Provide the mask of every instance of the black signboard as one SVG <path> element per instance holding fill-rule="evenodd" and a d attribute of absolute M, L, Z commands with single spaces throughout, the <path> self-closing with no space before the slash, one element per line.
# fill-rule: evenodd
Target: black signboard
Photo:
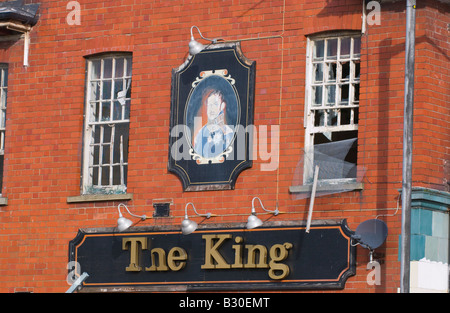
<path fill-rule="evenodd" d="M 228 228 L 200 229 L 189 235 L 183 235 L 177 230 L 138 228 L 122 233 L 91 230 L 80 230 L 76 238 L 71 241 L 69 247 L 69 262 L 76 267 L 70 271 L 77 276 L 85 272 L 90 276 L 84 283 L 85 287 L 133 287 L 183 286 L 185 290 L 269 290 L 292 289 L 328 289 L 343 288 L 348 277 L 355 274 L 355 247 L 351 245 L 352 231 L 348 229 L 345 221 L 322 221 L 313 223 L 309 233 L 305 233 L 305 225 L 269 226 L 248 230 L 243 227 Z"/>
<path fill-rule="evenodd" d="M 253 124 L 254 104 L 255 62 L 245 58 L 241 52 L 239 43 L 209 45 L 201 52 L 193 56 L 189 56 L 185 63 L 172 71 L 171 113 L 169 147 L 169 157 L 168 170 L 179 176 L 185 191 L 214 190 L 233 189 L 239 173 L 252 165 L 250 145 Z"/>

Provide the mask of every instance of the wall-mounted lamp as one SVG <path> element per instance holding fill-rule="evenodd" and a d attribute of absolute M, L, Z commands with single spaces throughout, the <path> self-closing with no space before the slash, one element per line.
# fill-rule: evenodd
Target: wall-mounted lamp
<path fill-rule="evenodd" d="M 280 213 L 277 207 L 274 211 L 272 211 L 265 209 L 260 199 L 261 198 L 255 197 L 252 200 L 252 210 L 251 214 L 248 218 L 248 220 L 246 226 L 247 229 L 252 229 L 260 226 L 264 223 L 256 216 L 256 212 L 254 204 L 254 200 L 257 199 L 259 200 L 260 204 L 264 211 L 274 214 L 275 216 L 279 214 Z"/>
<path fill-rule="evenodd" d="M 191 29 L 191 39 L 189 43 L 189 52 L 191 55 L 195 55 L 202 51 L 205 47 L 205 46 L 194 39 L 193 32 L 193 28 L 196 28 L 202 38 L 206 40 L 211 41 L 211 43 L 217 43 L 217 40 L 219 39 L 209 39 L 204 37 L 197 26 L 192 26 Z"/>
<path fill-rule="evenodd" d="M 197 229 L 198 225 L 195 221 L 189 220 L 187 213 L 187 208 L 189 204 L 191 204 L 193 208 L 196 215 L 208 218 L 208 219 L 212 216 L 217 216 L 210 213 L 204 214 L 199 214 L 196 210 L 195 205 L 194 207 L 193 203 L 190 202 L 186 204 L 185 209 L 185 218 L 182 222 L 181 224 L 181 228 L 182 234 L 187 235 L 193 232 Z"/>
<path fill-rule="evenodd" d="M 141 218 L 142 221 L 146 220 L 147 217 L 144 215 L 140 216 L 132 214 L 127 207 L 127 206 L 122 203 L 118 205 L 118 207 L 119 217 L 117 221 L 117 227 L 119 231 L 120 232 L 121 232 L 127 229 L 133 224 L 132 221 L 124 217 L 123 216 L 120 210 L 120 208 L 121 206 L 126 207 L 125 208 L 131 216 L 139 218 Z"/>

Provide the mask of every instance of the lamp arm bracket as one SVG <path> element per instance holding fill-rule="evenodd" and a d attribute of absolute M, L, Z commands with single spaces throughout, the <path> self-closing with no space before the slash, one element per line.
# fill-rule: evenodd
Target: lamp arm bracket
<path fill-rule="evenodd" d="M 271 213 L 275 215 L 275 216 L 279 214 L 280 213 L 277 207 L 274 211 L 273 209 L 273 211 L 265 209 L 265 208 L 262 203 L 261 199 L 258 197 L 254 197 L 252 200 L 252 213 L 255 213 L 254 202 L 255 199 L 258 199 L 261 206 L 263 210 L 269 213 Z"/>
<path fill-rule="evenodd" d="M 198 213 L 193 203 L 191 202 L 190 202 L 186 204 L 185 209 L 185 214 L 187 217 L 187 208 L 189 204 L 193 207 L 195 213 L 199 216 L 208 218 L 208 219 L 213 216 L 217 216 L 210 213 L 202 214 L 200 214 Z"/>
<path fill-rule="evenodd" d="M 137 215 L 136 215 L 130 212 L 130 211 L 126 205 L 122 203 L 121 202 L 118 206 L 118 210 L 121 217 L 122 215 L 120 210 L 120 206 L 123 206 L 130 215 L 137 218 L 141 218 L 143 221 L 147 219 L 146 215 L 141 215 L 143 216 Z"/>

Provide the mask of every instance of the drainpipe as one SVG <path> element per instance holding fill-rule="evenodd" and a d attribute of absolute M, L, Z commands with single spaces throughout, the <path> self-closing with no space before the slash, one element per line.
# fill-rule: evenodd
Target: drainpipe
<path fill-rule="evenodd" d="M 401 238 L 401 274 L 400 293 L 410 293 L 410 245 L 411 223 L 411 201 L 412 179 L 412 161 L 413 127 L 414 80 L 415 48 L 415 18 L 416 0 L 406 0 L 406 33 L 405 56 L 405 73 L 404 118 L 403 141 L 403 156 L 402 179 L 402 211 L 401 230 L 402 234 Z"/>

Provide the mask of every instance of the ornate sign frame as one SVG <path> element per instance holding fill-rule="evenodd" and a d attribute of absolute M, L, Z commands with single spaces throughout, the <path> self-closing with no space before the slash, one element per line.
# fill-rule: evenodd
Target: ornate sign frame
<path fill-rule="evenodd" d="M 349 229 L 345 220 L 317 220 L 312 223 L 310 232 L 306 233 L 306 223 L 290 222 L 266 222 L 263 227 L 247 230 L 244 224 L 224 225 L 202 225 L 192 234 L 184 235 L 177 229 L 159 226 L 149 227 L 134 227 L 124 232 L 115 232 L 113 228 L 79 230 L 78 235 L 69 243 L 69 263 L 75 267 L 69 269 L 69 274 L 79 276 L 85 272 L 90 276 L 82 285 L 94 291 L 99 289 L 121 291 L 170 290 L 198 291 L 203 290 L 280 290 L 343 289 L 348 278 L 356 273 L 356 248 L 351 239 L 354 232 Z"/>
<path fill-rule="evenodd" d="M 241 171 L 252 166 L 251 151 L 251 142 L 252 138 L 248 126 L 253 125 L 254 114 L 255 62 L 244 57 L 238 43 L 231 43 L 210 45 L 197 55 L 191 56 L 179 67 L 172 71 L 171 113 L 170 126 L 168 170 L 176 174 L 180 179 L 185 191 L 219 190 L 234 189 L 237 178 Z"/>

